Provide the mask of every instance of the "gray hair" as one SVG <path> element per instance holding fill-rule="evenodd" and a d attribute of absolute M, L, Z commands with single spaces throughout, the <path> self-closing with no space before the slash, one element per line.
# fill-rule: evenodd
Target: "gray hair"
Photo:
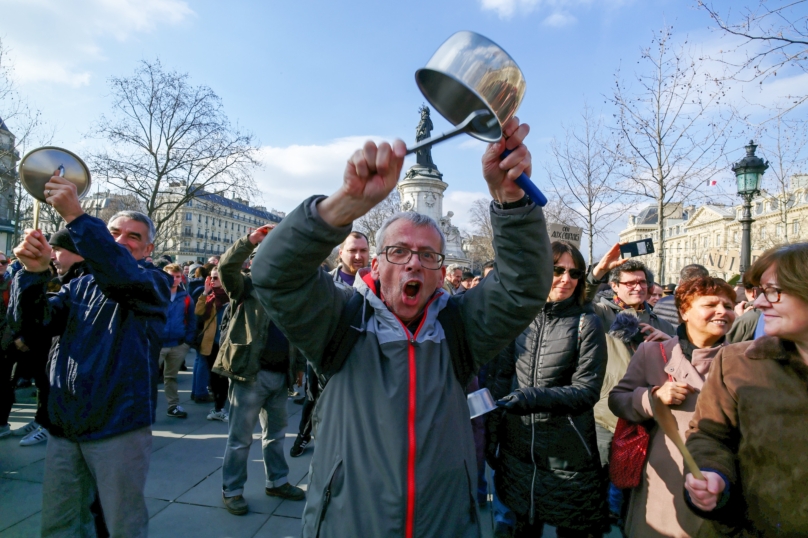
<path fill-rule="evenodd" d="M 156 234 L 156 229 L 151 219 L 145 214 L 141 212 L 132 210 L 124 210 L 115 214 L 109 219 L 108 223 L 111 224 L 117 219 L 122 218 L 133 220 L 145 224 L 148 230 L 148 241 L 150 244 L 154 242 L 154 238 Z"/>
<path fill-rule="evenodd" d="M 459 264 L 453 263 L 454 264 L 450 264 L 447 268 L 447 275 L 452 274 L 454 271 L 462 269 L 462 268 Z"/>
<path fill-rule="evenodd" d="M 703 266 L 699 264 L 691 264 L 682 268 L 680 272 L 679 279 L 679 284 L 683 283 L 688 280 L 695 278 L 704 277 L 710 276 L 708 270 Z"/>
<path fill-rule="evenodd" d="M 436 231 L 440 237 L 440 254 L 446 254 L 446 240 L 442 231 L 436 221 L 429 216 L 410 211 L 406 212 L 398 212 L 386 219 L 377 232 L 375 237 L 376 251 L 377 255 L 381 254 L 384 247 L 384 237 L 388 227 L 396 221 L 404 219 L 410 221 L 415 227 L 430 227 Z"/>
<path fill-rule="evenodd" d="M 648 270 L 643 262 L 634 259 L 630 259 L 618 267 L 616 267 L 611 271 L 609 281 L 616 284 L 620 282 L 620 275 L 625 272 L 643 271 L 646 276 L 646 279 L 650 288 L 654 280 L 654 275 Z"/>

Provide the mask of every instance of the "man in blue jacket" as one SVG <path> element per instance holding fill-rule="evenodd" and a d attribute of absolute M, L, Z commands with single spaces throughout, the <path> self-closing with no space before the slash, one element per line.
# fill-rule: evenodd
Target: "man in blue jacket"
<path fill-rule="evenodd" d="M 177 263 L 164 266 L 163 271 L 172 277 L 171 300 L 167 312 L 167 320 L 162 333 L 161 341 L 162 347 L 159 358 L 164 370 L 164 390 L 168 404 L 167 415 L 176 418 L 187 418 L 187 413 L 179 404 L 177 378 L 180 367 L 185 361 L 186 356 L 195 337 L 196 319 L 194 313 L 194 305 L 188 292 L 180 287 L 183 275 L 182 269 Z"/>
<path fill-rule="evenodd" d="M 98 494 L 111 536 L 146 537 L 148 529 L 148 513 L 143 495 L 150 458 L 157 393 L 157 369 L 160 339 L 170 298 L 171 277 L 142 260 L 153 251 L 154 227 L 147 215 L 129 210 L 113 216 L 108 224 L 83 212 L 73 184 L 59 177 L 52 177 L 45 185 L 46 201 L 62 216 L 79 253 L 90 271 L 62 286 L 58 293 L 46 293 L 51 248 L 39 230 L 27 230 L 23 242 L 13 250 L 25 268 L 14 276 L 10 309 L 21 325 L 37 324 L 43 337 L 61 335 L 59 346 L 52 360 L 49 373 L 50 388 L 49 413 L 52 424 L 45 462 L 42 503 L 42 536 L 72 536 L 92 534 L 89 508 L 94 489 Z"/>

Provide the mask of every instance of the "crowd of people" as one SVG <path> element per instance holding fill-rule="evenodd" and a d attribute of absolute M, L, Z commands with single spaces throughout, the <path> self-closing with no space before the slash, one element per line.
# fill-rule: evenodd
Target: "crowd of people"
<path fill-rule="evenodd" d="M 310 197 L 278 224 L 259 227 L 235 242 L 221 257 L 183 267 L 164 258 L 151 259 L 155 229 L 149 217 L 134 211 L 120 212 L 105 223 L 82 212 L 73 184 L 57 176 L 46 183 L 46 199 L 64 219 L 67 227 L 49 237 L 30 229 L 14 252 L 19 268 L 0 282 L 3 300 L 0 310 L 0 437 L 19 436 L 22 446 L 47 441 L 42 512 L 42 536 L 147 536 L 148 522 L 144 491 L 159 384 L 163 384 L 168 417 L 186 419 L 177 391 L 177 376 L 194 348 L 192 401 L 213 405 L 207 419 L 226 423 L 228 432 L 221 473 L 223 507 L 236 516 L 250 511 L 244 491 L 252 432 L 260 421 L 266 495 L 305 501 L 302 536 L 478 537 L 481 531 L 480 507 L 492 499 L 496 537 L 537 537 L 551 524 L 559 537 L 600 537 L 615 525 L 628 537 L 752 536 L 808 536 L 808 455 L 808 288 L 799 274 L 808 266 L 808 242 L 773 248 L 758 258 L 735 289 L 697 264 L 683 268 L 676 286 L 661 286 L 638 258 L 622 259 L 617 244 L 588 268 L 580 251 L 567 241 L 549 241 L 543 211 L 513 180 L 531 170 L 530 154 L 523 142 L 530 128 L 514 119 L 504 126 L 506 137 L 486 150 L 481 169 L 493 199 L 490 210 L 496 256 L 477 276 L 445 261 L 446 240 L 437 222 L 410 211 L 386 219 L 372 240 L 351 226 L 396 187 L 405 154 L 404 143 L 367 143 L 350 158 L 341 187 L 334 195 Z M 307 492 L 289 482 L 283 442 L 293 385 L 305 386 L 302 416 L 289 457 L 299 457 L 314 443 Z M 34 380 L 39 393 L 36 420 L 12 432 L 9 425 L 14 365 Z M 497 402 L 495 410 L 471 421 L 466 394 L 485 387 Z M 680 442 L 660 425 L 664 417 L 669 415 L 701 473 L 686 465 Z M 337 267 L 323 266 L 337 246 Z M 0 253 L 0 270 L 5 274 L 11 260 Z M 638 449 L 624 451 L 627 435 Z"/>

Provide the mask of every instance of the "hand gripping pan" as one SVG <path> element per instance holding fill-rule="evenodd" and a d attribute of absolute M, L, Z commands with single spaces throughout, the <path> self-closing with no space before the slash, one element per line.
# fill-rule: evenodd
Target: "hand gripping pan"
<path fill-rule="evenodd" d="M 440 114 L 456 127 L 451 131 L 422 141 L 408 149 L 408 154 L 461 133 L 466 133 L 483 141 L 491 143 L 499 141 L 503 137 L 502 126 L 515 115 L 525 93 L 526 85 L 522 72 L 511 56 L 495 43 L 485 37 L 470 31 L 462 31 L 456 33 L 440 46 L 425 67 L 416 72 L 416 81 L 423 95 Z M 540 206 L 547 204 L 547 199 L 526 175 L 522 174 L 515 182 Z M 510 153 L 506 151 L 502 157 Z"/>

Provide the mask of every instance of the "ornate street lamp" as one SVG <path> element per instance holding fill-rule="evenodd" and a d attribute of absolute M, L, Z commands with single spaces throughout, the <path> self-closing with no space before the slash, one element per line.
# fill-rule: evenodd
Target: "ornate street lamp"
<path fill-rule="evenodd" d="M 738 192 L 739 196 L 744 200 L 742 218 L 738 220 L 742 223 L 742 233 L 740 271 L 741 276 L 751 265 L 751 225 L 753 221 L 751 211 L 753 197 L 759 196 L 763 173 L 769 166 L 768 162 L 756 156 L 755 151 L 757 147 L 751 139 L 749 145 L 745 146 L 746 156 L 731 168 L 736 176 Z"/>

